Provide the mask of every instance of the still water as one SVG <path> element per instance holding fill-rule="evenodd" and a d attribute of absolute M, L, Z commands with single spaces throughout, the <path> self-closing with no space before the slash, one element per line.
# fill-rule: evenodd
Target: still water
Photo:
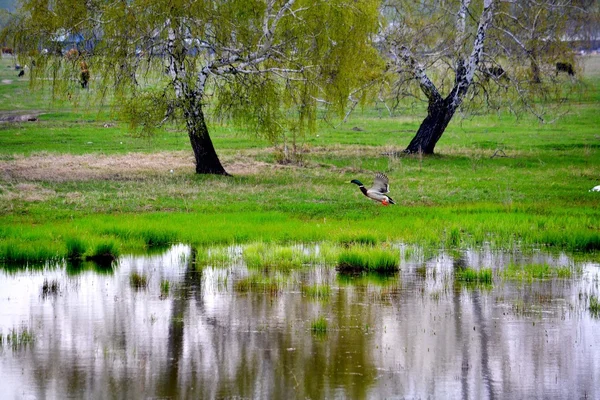
<path fill-rule="evenodd" d="M 67 265 L 48 266 L 44 269 L 0 270 L 0 332 L 5 338 L 0 349 L 0 399 L 69 398 L 303 398 L 451 398 L 474 399 L 515 398 L 600 398 L 600 320 L 588 311 L 588 295 L 599 295 L 600 264 L 575 262 L 563 254 L 499 252 L 484 249 L 426 256 L 421 251 L 401 258 L 400 273 L 390 276 L 342 276 L 331 267 L 316 265 L 289 272 L 269 272 L 279 282 L 277 290 L 240 290 L 238 283 L 252 274 L 240 260 L 225 265 L 198 267 L 189 246 L 178 245 L 156 256 L 123 256 L 110 272 L 100 273 L 91 267 L 75 274 Z M 456 267 L 503 269 L 507 264 L 543 263 L 572 266 L 579 271 L 570 278 L 537 280 L 494 280 L 494 287 L 466 287 L 455 284 L 452 277 Z M 301 287 L 315 284 L 331 286 L 330 294 L 321 300 L 307 295 Z M 7 334 L 25 329 L 34 339 L 17 344 L 6 342 Z M 132 271 L 148 276 L 148 288 L 138 290 L 129 282 Z M 311 323 L 321 316 L 327 320 L 326 333 L 311 332 Z M 161 293 L 161 281 L 170 281 L 169 294 Z M 44 282 L 58 282 L 56 290 L 44 290 Z"/>

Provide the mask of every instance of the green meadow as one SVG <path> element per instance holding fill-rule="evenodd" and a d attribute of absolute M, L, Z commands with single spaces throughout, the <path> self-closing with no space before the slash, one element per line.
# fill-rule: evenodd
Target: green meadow
<path fill-rule="evenodd" d="M 25 263 L 57 258 L 95 259 L 181 242 L 196 245 L 209 245 L 257 242 L 261 244 L 247 250 L 246 257 L 257 262 L 265 244 L 325 242 L 368 244 L 390 242 L 458 248 L 487 244 L 499 249 L 544 247 L 595 254 L 600 248 L 600 193 L 589 190 L 600 183 L 600 56 L 582 59 L 586 71 L 581 83 L 559 76 L 564 86 L 577 87 L 560 112 L 543 124 L 529 114 L 514 115 L 504 111 L 454 117 L 431 157 L 388 155 L 407 146 L 425 115 L 424 106 L 400 106 L 392 115 L 380 103 L 356 110 L 346 122 L 320 120 L 316 132 L 285 140 L 290 147 L 295 139 L 299 164 L 280 164 L 282 148 L 226 123 L 210 125 L 214 146 L 231 177 L 196 175 L 187 135 L 182 126 L 168 125 L 149 137 L 132 133 L 111 107 L 94 102 L 94 80 L 89 92 L 80 90 L 74 81 L 71 102 L 52 98 L 51 87 L 31 89 L 26 78 L 17 78 L 13 59 L 5 56 L 0 67 L 0 115 L 39 113 L 37 122 L 0 122 L 0 258 L 5 261 Z M 369 186 L 377 170 L 389 175 L 391 195 L 397 204 L 385 207 L 367 200 L 349 180 L 357 178 Z M 288 257 L 294 268 L 294 259 L 286 248 L 274 258 Z M 348 263 L 360 258 L 360 254 L 344 254 Z"/>

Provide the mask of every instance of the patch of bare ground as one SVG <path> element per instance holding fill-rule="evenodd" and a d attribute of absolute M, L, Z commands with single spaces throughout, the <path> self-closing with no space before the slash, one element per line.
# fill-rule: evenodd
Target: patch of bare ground
<path fill-rule="evenodd" d="M 136 153 L 130 153 L 122 155 L 111 155 L 91 154 L 81 155 L 40 153 L 29 156 L 15 155 L 11 160 L 0 160 L 0 179 L 7 182 L 59 182 L 101 180 L 142 180 L 152 177 L 181 173 L 194 174 L 194 158 L 189 152 L 180 152 Z M 277 168 L 277 166 L 254 160 L 251 156 L 239 154 L 234 154 L 223 157 L 223 163 L 227 171 L 233 175 L 250 175 L 259 174 L 266 169 Z"/>
<path fill-rule="evenodd" d="M 37 121 L 39 116 L 43 113 L 37 111 L 29 111 L 25 112 L 21 111 L 2 111 L 0 114 L 0 122 L 30 122 Z"/>

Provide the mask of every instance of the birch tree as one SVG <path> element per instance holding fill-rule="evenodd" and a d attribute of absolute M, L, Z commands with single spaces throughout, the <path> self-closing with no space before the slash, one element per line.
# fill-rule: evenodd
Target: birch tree
<path fill-rule="evenodd" d="M 427 115 L 404 152 L 431 154 L 456 112 L 465 102 L 484 103 L 497 105 L 503 102 L 509 107 L 519 106 L 533 112 L 543 121 L 543 116 L 534 103 L 542 96 L 548 95 L 562 83 L 553 79 L 556 61 L 574 62 L 573 49 L 569 47 L 566 31 L 577 31 L 574 15 L 583 10 L 570 0 L 529 0 L 519 1 L 483 0 L 410 1 L 390 0 L 384 2 L 383 11 L 388 21 L 383 33 L 384 50 L 390 59 L 392 79 L 399 96 L 412 95 L 425 98 L 428 104 Z M 412 91 L 417 86 L 419 93 Z"/>
<path fill-rule="evenodd" d="M 43 80 L 50 75 L 55 83 L 69 80 L 69 74 L 56 72 L 69 70 L 65 57 L 41 54 L 40 50 L 51 47 L 54 39 L 62 33 L 79 33 L 93 46 L 88 53 L 82 53 L 91 74 L 90 89 L 114 94 L 124 113 L 135 126 L 150 128 L 172 119 L 184 121 L 194 154 L 197 174 L 227 174 L 215 151 L 207 123 L 209 117 L 234 120 L 266 136 L 275 137 L 284 131 L 310 129 L 315 123 L 317 101 L 341 109 L 354 89 L 360 86 L 370 61 L 376 58 L 376 53 L 370 45 L 370 36 L 377 31 L 379 1 L 373 0 L 36 0 L 23 0 L 14 23 L 7 31 L 21 54 L 34 54 L 37 72 L 31 78 Z"/>

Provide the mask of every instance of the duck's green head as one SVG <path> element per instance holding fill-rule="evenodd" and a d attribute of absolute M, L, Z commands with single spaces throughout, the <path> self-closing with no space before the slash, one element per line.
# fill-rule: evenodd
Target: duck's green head
<path fill-rule="evenodd" d="M 355 184 L 359 186 L 363 186 L 363 185 L 359 180 L 355 179 L 354 179 L 349 182 Z"/>

